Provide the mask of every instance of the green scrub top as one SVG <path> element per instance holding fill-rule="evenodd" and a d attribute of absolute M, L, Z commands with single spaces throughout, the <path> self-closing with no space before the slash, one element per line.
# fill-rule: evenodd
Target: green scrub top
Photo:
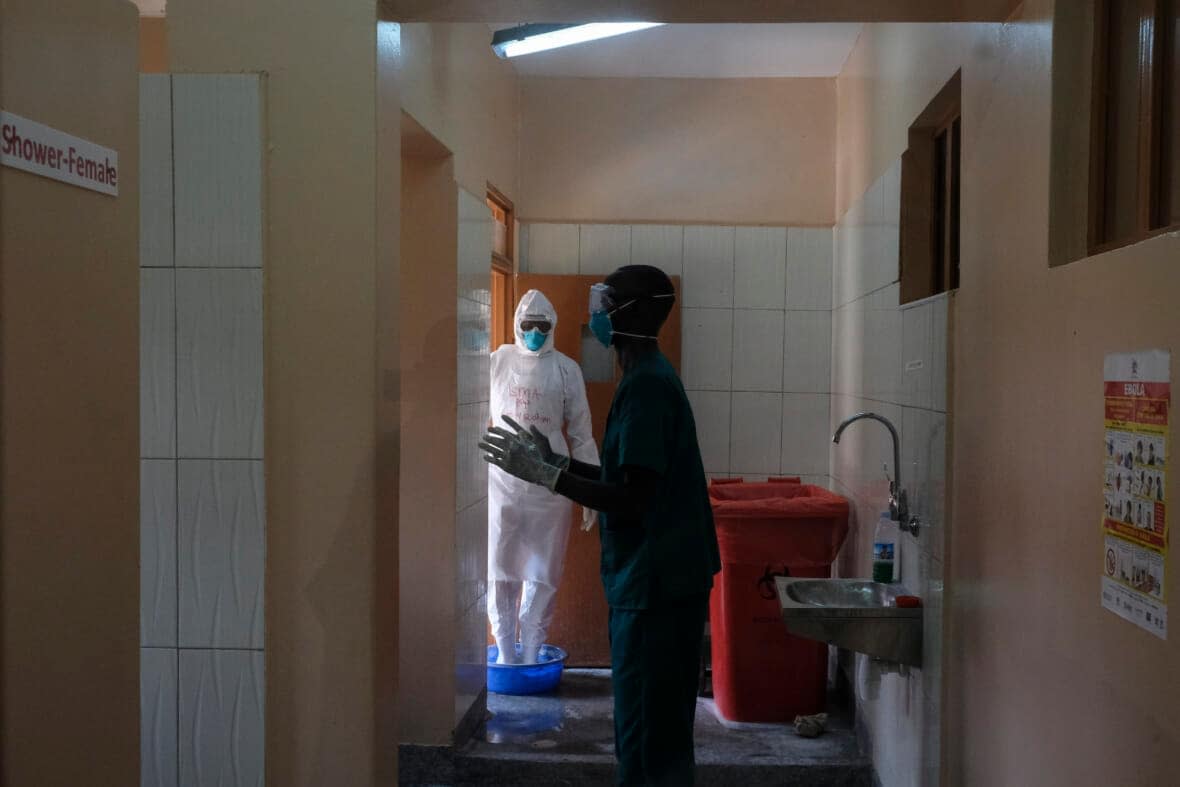
<path fill-rule="evenodd" d="M 627 521 L 619 515 L 601 515 L 601 574 L 609 606 L 621 609 L 647 609 L 709 591 L 720 566 L 719 552 L 693 415 L 681 382 L 668 360 L 659 351 L 639 359 L 623 378 L 615 394 L 606 425 L 602 454 L 602 481 L 621 484 L 626 467 L 646 468 L 662 477 L 656 497 L 640 521 Z"/>

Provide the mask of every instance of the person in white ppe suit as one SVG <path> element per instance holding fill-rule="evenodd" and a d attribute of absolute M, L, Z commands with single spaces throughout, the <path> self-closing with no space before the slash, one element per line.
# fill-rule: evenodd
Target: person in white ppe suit
<path fill-rule="evenodd" d="M 534 663 L 553 617 L 569 533 L 573 502 L 544 488 L 513 477 L 494 466 L 489 466 L 488 529 L 489 538 L 488 615 L 501 663 Z M 577 363 L 554 348 L 557 313 L 547 297 L 536 289 L 524 294 L 514 315 L 515 344 L 501 346 L 491 356 L 490 415 L 497 426 L 517 424 L 526 429 L 535 428 L 547 435 L 554 451 L 594 465 L 598 461 L 584 379 Z M 586 512 L 582 529 L 591 527 L 593 512 Z M 518 655 L 515 647 L 518 628 L 521 647 Z M 570 442 L 566 447 L 563 426 Z"/>

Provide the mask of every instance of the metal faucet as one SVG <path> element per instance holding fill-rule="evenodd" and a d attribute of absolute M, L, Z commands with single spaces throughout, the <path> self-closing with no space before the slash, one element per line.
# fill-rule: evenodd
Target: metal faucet
<path fill-rule="evenodd" d="M 846 419 L 839 425 L 833 437 L 833 443 L 839 444 L 842 433 L 851 423 L 864 419 L 871 419 L 882 423 L 890 432 L 893 444 L 893 467 L 894 477 L 890 479 L 890 495 L 889 508 L 892 519 L 897 522 L 901 530 L 917 536 L 919 525 L 918 517 L 910 516 L 906 491 L 901 487 L 899 474 L 900 462 L 899 437 L 896 428 L 887 418 L 873 412 L 861 412 Z"/>

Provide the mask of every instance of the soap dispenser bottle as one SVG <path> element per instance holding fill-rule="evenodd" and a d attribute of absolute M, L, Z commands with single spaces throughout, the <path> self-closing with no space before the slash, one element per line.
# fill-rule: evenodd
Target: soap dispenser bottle
<path fill-rule="evenodd" d="M 898 548 L 900 540 L 897 525 L 893 520 L 889 511 L 883 511 L 878 520 L 873 538 L 872 576 L 873 582 L 890 583 L 899 580 L 899 561 Z"/>

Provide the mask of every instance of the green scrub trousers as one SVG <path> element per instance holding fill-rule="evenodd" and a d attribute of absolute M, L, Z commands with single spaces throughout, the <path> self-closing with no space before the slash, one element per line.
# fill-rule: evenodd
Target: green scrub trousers
<path fill-rule="evenodd" d="M 655 608 L 638 610 L 611 607 L 609 621 L 613 689 L 616 757 L 618 762 L 617 784 L 689 787 L 694 779 L 694 747 L 693 734 L 701 653 L 708 598 L 707 592 Z"/>

